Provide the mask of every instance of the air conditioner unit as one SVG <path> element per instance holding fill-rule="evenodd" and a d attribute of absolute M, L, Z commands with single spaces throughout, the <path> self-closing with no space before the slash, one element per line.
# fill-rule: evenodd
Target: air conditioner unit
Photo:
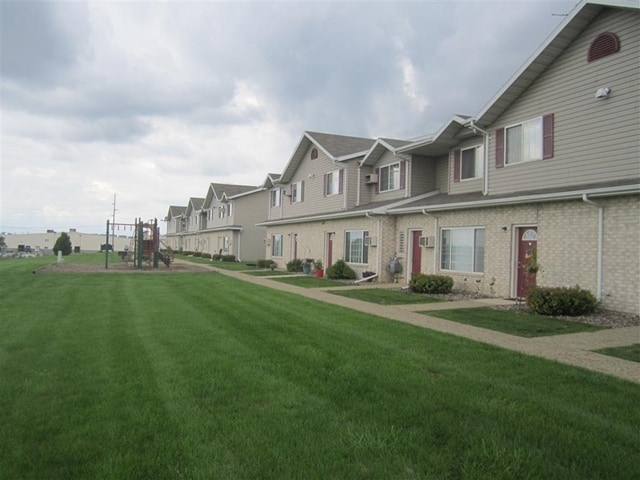
<path fill-rule="evenodd" d="M 422 247 L 430 248 L 434 248 L 435 246 L 435 237 L 433 236 L 422 236 L 420 237 L 419 238 L 419 245 Z"/>
<path fill-rule="evenodd" d="M 366 184 L 377 184 L 378 182 L 378 175 L 376 174 L 369 174 L 365 175 L 365 180 Z"/>
<path fill-rule="evenodd" d="M 364 245 L 373 247 L 377 246 L 377 237 L 366 236 L 364 240 Z"/>

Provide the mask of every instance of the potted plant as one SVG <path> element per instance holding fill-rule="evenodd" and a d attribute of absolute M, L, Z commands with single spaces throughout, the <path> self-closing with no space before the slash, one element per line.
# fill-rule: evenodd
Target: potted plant
<path fill-rule="evenodd" d="M 322 261 L 319 259 L 313 263 L 316 278 L 323 278 L 324 274 L 323 265 Z"/>
<path fill-rule="evenodd" d="M 310 274 L 313 263 L 313 259 L 311 258 L 306 258 L 303 262 L 302 266 L 303 268 L 303 273 L 306 274 Z"/>

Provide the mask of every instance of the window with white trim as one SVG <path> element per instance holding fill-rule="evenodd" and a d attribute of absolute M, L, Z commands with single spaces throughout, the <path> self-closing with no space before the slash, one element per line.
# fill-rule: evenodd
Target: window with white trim
<path fill-rule="evenodd" d="M 229 216 L 229 217 L 233 215 L 233 203 L 228 203 L 227 206 L 227 216 Z"/>
<path fill-rule="evenodd" d="M 327 173 L 326 180 L 326 196 L 331 195 L 338 194 L 340 189 L 340 170 L 336 170 Z"/>
<path fill-rule="evenodd" d="M 381 192 L 393 190 L 396 190 L 400 188 L 400 163 L 395 163 L 384 167 L 380 167 L 379 172 L 379 191 Z"/>
<path fill-rule="evenodd" d="M 279 207 L 281 204 L 281 189 L 276 189 L 271 191 L 271 207 Z"/>
<path fill-rule="evenodd" d="M 543 133 L 542 116 L 519 124 L 505 128 L 505 139 L 506 165 L 530 161 L 539 160 L 543 159 Z"/>
<path fill-rule="evenodd" d="M 484 165 L 484 146 L 482 145 L 464 149 L 461 150 L 460 167 L 460 176 L 461 180 L 479 178 L 483 177 Z"/>
<path fill-rule="evenodd" d="M 345 234 L 345 261 L 349 263 L 366 264 L 368 263 L 368 247 L 365 243 L 365 239 L 369 236 L 368 231 L 347 231 Z"/>
<path fill-rule="evenodd" d="M 296 182 L 291 185 L 292 191 L 292 196 L 291 201 L 294 203 L 298 203 L 303 201 L 303 196 L 304 182 L 302 181 L 298 181 L 300 182 Z"/>
<path fill-rule="evenodd" d="M 440 268 L 443 270 L 474 273 L 480 273 L 484 272 L 485 232 L 485 228 L 451 228 L 451 229 L 441 229 L 441 259 Z"/>
<path fill-rule="evenodd" d="M 283 253 L 283 234 L 273 234 L 271 238 L 271 253 L 272 257 L 282 257 Z"/>

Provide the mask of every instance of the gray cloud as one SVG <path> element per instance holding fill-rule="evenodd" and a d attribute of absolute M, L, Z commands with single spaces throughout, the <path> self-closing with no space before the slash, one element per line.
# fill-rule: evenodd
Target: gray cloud
<path fill-rule="evenodd" d="M 1 229 L 17 225 L 59 228 L 61 221 L 71 227 L 87 225 L 92 217 L 102 222 L 111 202 L 100 197 L 111 188 L 121 199 L 123 216 L 164 215 L 167 205 L 185 203 L 191 196 L 203 196 L 210 181 L 259 184 L 268 172 L 281 172 L 304 130 L 387 137 L 413 137 L 434 131 L 455 113 L 476 114 L 561 20 L 550 14 L 567 12 L 574 0 L 556 0 L 552 2 L 385 2 L 228 3 L 2 2 L 2 139 L 3 157 Z M 43 200 L 52 208 L 42 209 Z M 82 204 L 81 214 L 73 213 Z"/>

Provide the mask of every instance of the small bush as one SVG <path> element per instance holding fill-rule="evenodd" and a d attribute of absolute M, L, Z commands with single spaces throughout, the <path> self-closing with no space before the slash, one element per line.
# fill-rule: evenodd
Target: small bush
<path fill-rule="evenodd" d="M 205 259 L 211 259 L 211 257 L 212 257 L 210 253 L 202 253 L 201 257 Z"/>
<path fill-rule="evenodd" d="M 340 259 L 333 265 L 332 265 L 326 269 L 326 274 L 327 278 L 332 279 L 346 279 L 351 280 L 356 279 L 356 272 L 352 268 L 348 266 L 344 260 Z"/>
<path fill-rule="evenodd" d="M 286 268 L 288 272 L 301 272 L 303 271 L 302 260 L 300 259 L 294 259 L 292 260 L 286 264 Z"/>
<path fill-rule="evenodd" d="M 597 305 L 597 299 L 590 291 L 582 289 L 578 286 L 572 287 L 540 287 L 536 286 L 528 293 L 526 301 L 527 307 L 537 314 L 553 316 L 559 315 L 574 316 L 590 314 L 594 312 Z"/>
<path fill-rule="evenodd" d="M 231 254 L 221 255 L 221 260 L 224 262 L 235 262 L 236 260 L 236 256 Z"/>
<path fill-rule="evenodd" d="M 454 282 L 452 277 L 441 275 L 437 275 L 417 274 L 410 280 L 409 287 L 414 293 L 439 294 L 446 294 L 451 293 Z"/>
<path fill-rule="evenodd" d="M 202 257 L 202 252 L 194 252 L 193 255 L 193 257 Z"/>
<path fill-rule="evenodd" d="M 271 268 L 273 267 L 271 266 L 275 266 L 275 262 L 269 259 L 258 259 L 256 262 L 256 267 L 264 269 Z"/>
<path fill-rule="evenodd" d="M 211 258 L 212 258 L 212 260 L 216 261 L 220 261 L 222 257 L 222 255 L 220 254 L 213 254 Z"/>
<path fill-rule="evenodd" d="M 186 250 L 181 253 L 185 256 L 193 256 L 195 252 Z"/>

